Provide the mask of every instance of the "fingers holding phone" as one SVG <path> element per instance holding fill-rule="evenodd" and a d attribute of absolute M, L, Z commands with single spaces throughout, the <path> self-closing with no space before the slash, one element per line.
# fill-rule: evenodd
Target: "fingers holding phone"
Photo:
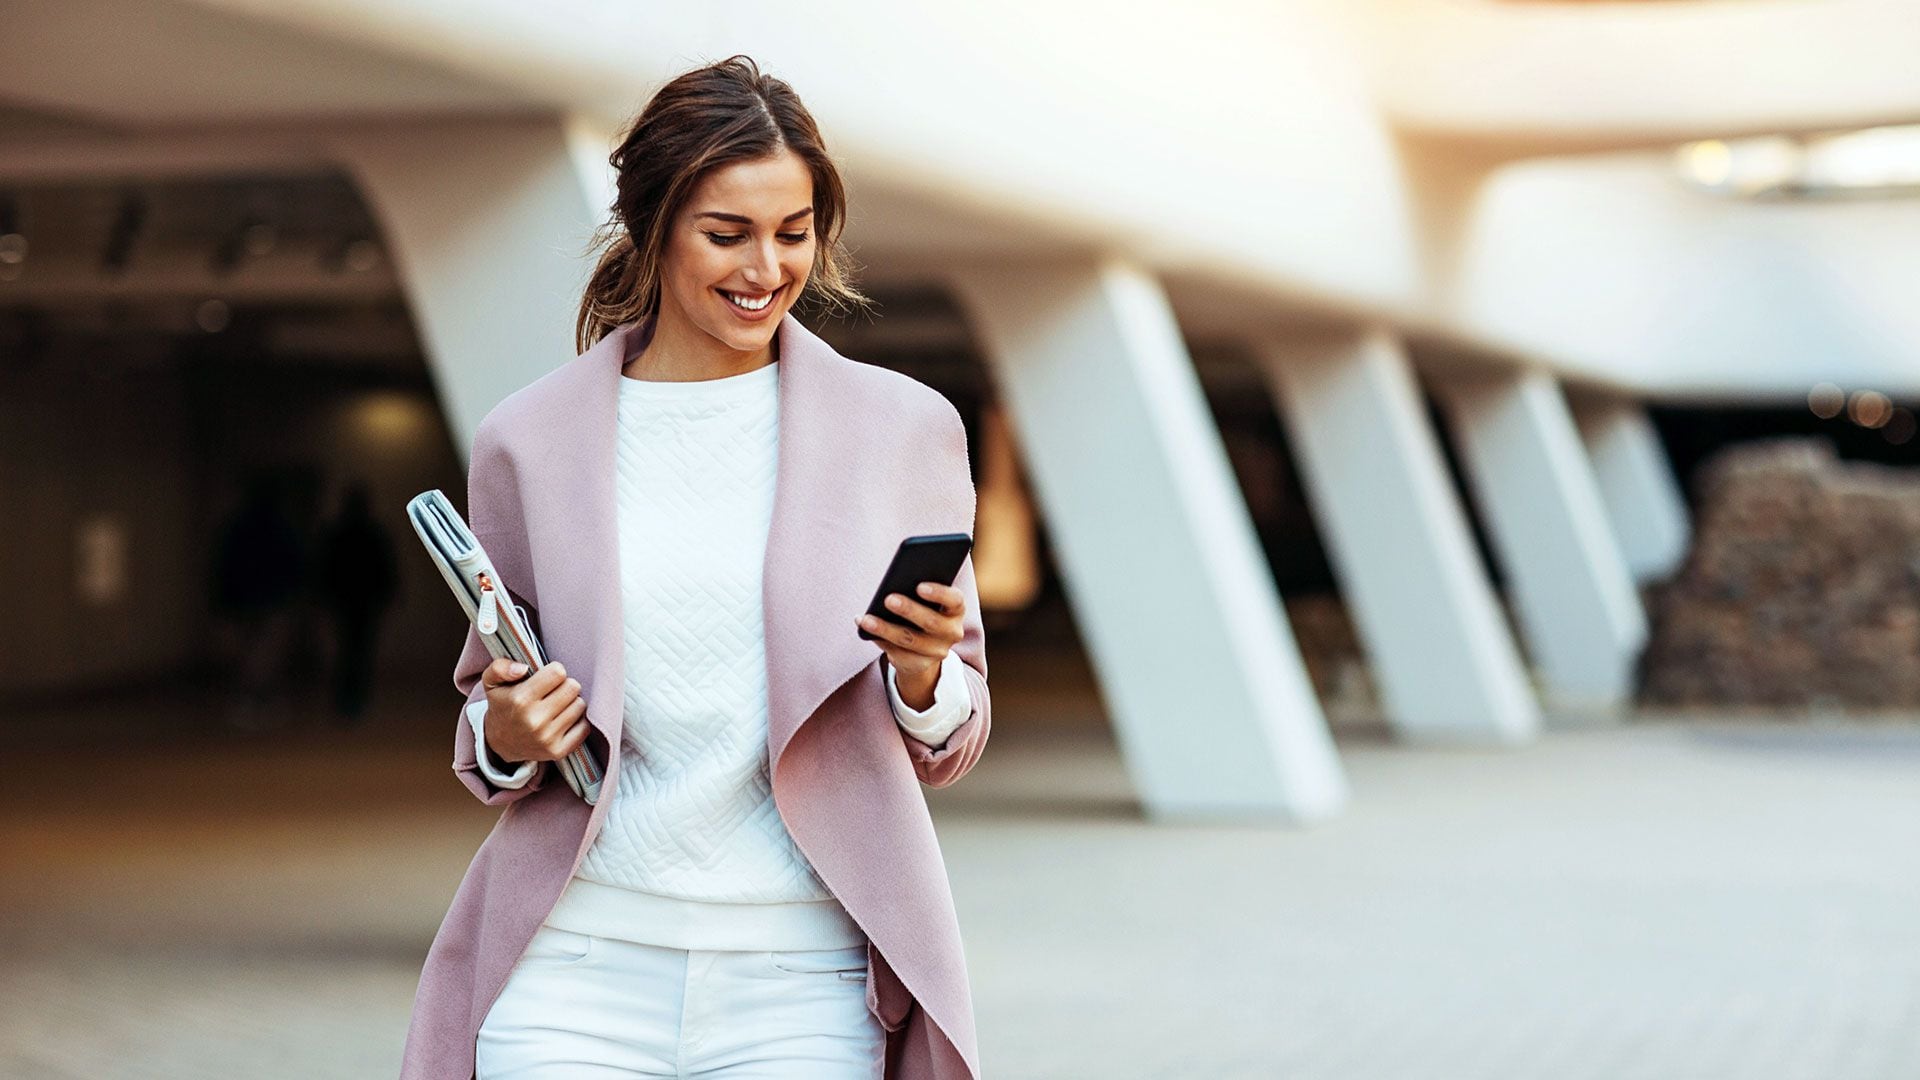
<path fill-rule="evenodd" d="M 899 544 L 865 613 L 872 620 L 911 630 L 920 625 L 906 617 L 910 608 L 897 610 L 890 605 L 889 597 L 896 596 L 911 603 L 932 601 L 950 606 L 964 607 L 964 600 L 952 585 L 971 549 L 971 537 L 965 533 L 909 536 Z M 878 633 L 867 618 L 857 621 L 859 637 L 874 640 Z M 922 591 L 922 586 L 931 584 L 941 591 L 930 595 Z M 940 600 L 941 596 L 959 600 Z M 963 612 L 947 612 L 957 616 Z"/>
<path fill-rule="evenodd" d="M 892 659 L 897 649 L 911 655 L 928 657 L 935 666 L 964 635 L 965 597 L 958 588 L 928 580 L 917 585 L 918 598 L 890 592 L 882 598 L 884 609 L 906 621 L 906 626 L 869 614 L 861 615 L 860 628 L 879 641 Z M 911 672 L 915 665 L 900 663 L 896 657 L 895 666 Z"/>
<path fill-rule="evenodd" d="M 930 707 L 941 664 L 963 637 L 967 611 L 965 594 L 953 585 L 971 548 L 971 537 L 964 533 L 911 536 L 901 542 L 866 612 L 857 619 L 859 637 L 877 642 L 894 668 L 902 700 L 916 710 Z"/>

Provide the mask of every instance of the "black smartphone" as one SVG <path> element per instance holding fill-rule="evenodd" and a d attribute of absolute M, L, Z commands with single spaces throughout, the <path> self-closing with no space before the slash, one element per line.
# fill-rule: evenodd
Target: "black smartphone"
<path fill-rule="evenodd" d="M 918 584 L 929 581 L 952 585 L 971 549 L 971 536 L 965 533 L 911 536 L 901 542 L 867 610 L 869 614 L 901 626 L 914 626 L 910 620 L 886 608 L 885 599 L 889 594 L 899 593 L 922 603 L 930 603 L 918 593 Z M 861 626 L 856 630 L 862 639 L 874 640 L 875 636 Z"/>

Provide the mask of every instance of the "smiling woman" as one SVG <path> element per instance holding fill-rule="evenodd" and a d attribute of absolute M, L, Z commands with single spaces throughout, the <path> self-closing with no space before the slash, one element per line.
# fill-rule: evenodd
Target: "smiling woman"
<path fill-rule="evenodd" d="M 801 156 L 783 146 L 768 157 L 734 162 L 706 173 L 694 187 L 686 209 L 666 232 L 656 330 L 644 353 L 628 365 L 631 377 L 668 381 L 736 374 L 770 361 L 768 347 L 774 326 L 809 282 L 819 248 L 812 231 L 814 178 Z"/>
<path fill-rule="evenodd" d="M 610 158 L 618 173 L 610 232 L 578 314 L 582 355 L 507 397 L 478 426 L 469 460 L 469 518 L 507 579 L 526 583 L 529 618 L 543 625 L 555 659 L 534 671 L 493 660 L 471 633 L 453 680 L 467 699 L 454 741 L 455 772 L 486 805 L 509 807 L 471 865 L 425 963 L 407 1044 L 402 1080 L 488 1080 L 596 1073 L 849 1080 L 979 1080 L 965 953 L 922 786 L 951 785 L 979 760 L 990 726 L 983 625 L 970 561 L 942 579 L 889 585 L 888 621 L 862 614 L 893 553 L 910 536 L 970 532 L 977 503 L 961 416 L 940 393 L 895 370 L 843 358 L 791 314 L 808 297 L 833 307 L 867 303 L 846 279 L 836 235 L 846 213 L 842 183 L 794 91 L 739 56 L 675 78 L 648 103 Z M 590 810 L 546 766 L 592 738 L 606 750 L 606 786 Z"/>
<path fill-rule="evenodd" d="M 783 182 L 797 189 L 801 186 L 792 174 L 798 170 L 804 180 L 804 166 L 792 152 L 784 152 L 777 157 L 761 163 L 745 163 L 720 171 L 702 186 L 716 189 L 696 192 L 695 206 L 709 200 L 720 201 L 728 197 L 717 189 L 726 187 L 754 186 L 752 172 L 756 164 L 783 166 L 787 176 L 771 175 L 762 190 L 770 190 Z M 791 232 L 796 224 L 804 224 L 814 213 L 809 205 L 786 216 L 780 223 L 787 231 L 777 232 L 778 241 L 797 256 L 785 261 L 801 267 L 796 279 L 803 284 L 810 268 L 815 245 L 811 231 L 803 228 Z M 784 281 L 771 290 L 756 286 L 750 282 L 739 288 L 718 287 L 722 294 L 744 313 L 744 317 L 757 321 L 770 313 L 769 306 L 776 297 L 793 294 L 793 280 Z M 702 230 L 713 244 L 723 247 L 738 247 L 754 240 L 755 221 L 751 216 L 717 211 L 700 211 L 692 215 L 696 222 L 706 219 L 749 227 L 749 232 Z M 776 259 L 783 253 L 775 250 Z"/>
<path fill-rule="evenodd" d="M 583 352 L 616 326 L 660 315 L 654 338 L 662 347 L 632 375 L 665 381 L 683 379 L 717 359 L 716 344 L 737 353 L 723 364 L 741 371 L 758 365 L 782 315 L 804 299 L 838 311 L 871 302 L 853 285 L 839 234 L 847 212 L 844 186 L 811 115 L 786 83 L 761 74 L 748 58 L 737 57 L 704 70 L 710 77 L 676 79 L 651 99 L 609 158 L 618 178 L 610 219 L 595 238 L 602 252 L 578 312 L 575 347 Z M 668 355 L 681 371 L 654 368 Z M 686 347 L 706 355 L 688 357 Z"/>

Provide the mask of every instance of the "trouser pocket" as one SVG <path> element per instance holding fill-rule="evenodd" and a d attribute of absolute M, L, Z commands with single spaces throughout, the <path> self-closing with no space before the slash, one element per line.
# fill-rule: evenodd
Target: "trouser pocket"
<path fill-rule="evenodd" d="M 789 974 L 837 975 L 849 979 L 865 980 L 868 965 L 867 946 L 819 950 L 780 950 L 767 953 L 768 963 L 777 970 Z"/>

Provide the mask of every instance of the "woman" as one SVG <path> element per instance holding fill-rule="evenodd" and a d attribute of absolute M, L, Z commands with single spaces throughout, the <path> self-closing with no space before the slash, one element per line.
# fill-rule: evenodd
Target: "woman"
<path fill-rule="evenodd" d="M 454 770 L 483 803 L 507 807 L 470 867 L 424 965 L 402 1077 L 978 1078 L 966 969 L 947 881 L 920 787 L 952 784 L 978 760 L 990 728 L 984 640 L 970 560 L 954 580 L 890 599 L 911 628 L 867 618 L 863 612 L 899 541 L 913 534 L 972 531 L 974 500 L 963 424 L 946 398 L 902 374 L 842 358 L 789 314 L 804 295 L 843 305 L 865 300 L 847 283 L 836 236 L 845 216 L 843 187 L 810 116 L 787 85 L 738 56 L 675 78 L 645 107 L 610 159 L 618 174 L 611 239 L 580 306 L 580 356 L 508 397 L 478 425 L 469 466 L 469 522 L 556 661 L 534 671 L 489 657 L 471 632 L 454 676 L 468 703 L 456 728 Z M 607 764 L 607 781 L 591 809 L 552 775 L 552 763 L 585 743 Z"/>

